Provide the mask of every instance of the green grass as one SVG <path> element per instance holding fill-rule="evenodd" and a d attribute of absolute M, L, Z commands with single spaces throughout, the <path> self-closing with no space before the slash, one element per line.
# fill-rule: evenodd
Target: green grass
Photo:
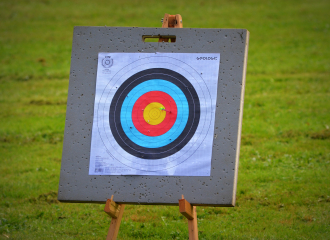
<path fill-rule="evenodd" d="M 263 1 L 259 0 L 245 1 L 186 1 L 174 2 L 148 1 L 59 1 L 43 0 L 37 1 L 0 1 L 0 239 L 105 239 L 110 220 L 103 211 L 103 205 L 91 204 L 64 204 L 57 201 L 57 195 L 66 107 L 72 36 L 74 25 L 95 26 L 122 26 L 161 27 L 160 20 L 165 13 L 182 14 L 184 27 L 213 28 L 247 28 L 250 32 L 250 42 L 245 97 L 241 151 L 237 195 L 237 207 L 231 208 L 197 207 L 199 239 L 330 239 L 330 60 L 329 40 L 330 36 L 329 1 Z M 188 239 L 187 221 L 179 214 L 178 207 L 160 206 L 139 206 L 127 205 L 125 211 L 118 239 Z"/>

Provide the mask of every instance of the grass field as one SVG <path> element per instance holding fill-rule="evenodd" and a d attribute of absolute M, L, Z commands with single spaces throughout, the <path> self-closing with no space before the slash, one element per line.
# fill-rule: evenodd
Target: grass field
<path fill-rule="evenodd" d="M 330 239 L 330 42 L 330 2 L 326 0 L 300 1 L 223 0 L 166 2 L 145 0 L 98 1 L 4 0 L 0 2 L 0 211 L 0 239 L 105 239 L 110 220 L 103 212 L 104 205 L 58 203 L 57 197 L 69 75 L 72 34 L 73 26 L 122 26 L 161 27 L 160 20 L 165 13 L 182 14 L 184 27 L 213 28 L 247 28 L 250 32 L 250 42 L 246 86 L 237 198 L 237 207 L 231 208 L 197 207 L 199 239 Z M 178 207 L 158 206 L 130 206 L 126 207 L 118 239 L 188 239 L 187 223 L 178 211 Z"/>

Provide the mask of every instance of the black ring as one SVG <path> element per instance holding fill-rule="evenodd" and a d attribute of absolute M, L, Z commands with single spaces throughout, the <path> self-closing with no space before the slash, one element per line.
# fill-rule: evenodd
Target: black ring
<path fill-rule="evenodd" d="M 200 117 L 200 104 L 198 95 L 192 84 L 183 76 L 180 74 L 171 70 L 162 68 L 152 68 L 137 73 L 127 79 L 117 90 L 112 100 L 109 111 L 109 118 L 110 128 L 115 139 L 120 146 L 127 152 L 137 157 L 145 159 L 159 159 L 167 157 L 174 154 L 182 149 L 191 139 L 195 133 L 199 123 Z M 129 139 L 123 130 L 120 119 L 120 114 L 123 102 L 124 102 L 125 98 L 132 89 L 143 82 L 147 81 L 152 79 L 162 79 L 171 82 L 181 89 L 181 90 L 185 95 L 187 99 L 189 107 L 189 114 L 187 123 L 183 131 L 177 138 L 167 145 L 157 148 L 146 148 L 138 145 Z"/>

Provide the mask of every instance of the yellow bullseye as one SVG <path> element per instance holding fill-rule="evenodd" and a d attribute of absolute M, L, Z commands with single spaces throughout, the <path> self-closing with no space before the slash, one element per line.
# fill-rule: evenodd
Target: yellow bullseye
<path fill-rule="evenodd" d="M 149 124 L 152 125 L 157 125 L 159 124 L 165 119 L 166 115 L 166 111 L 160 110 L 164 108 L 165 107 L 161 104 L 157 102 L 153 102 L 149 104 L 148 104 L 144 110 L 143 113 L 144 120 Z"/>

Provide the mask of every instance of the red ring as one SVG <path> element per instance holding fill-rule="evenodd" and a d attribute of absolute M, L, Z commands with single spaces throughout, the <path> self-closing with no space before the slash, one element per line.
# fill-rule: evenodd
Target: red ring
<path fill-rule="evenodd" d="M 174 100 L 171 96 L 164 92 L 158 91 L 150 91 L 140 96 L 133 106 L 132 117 L 132 121 L 137 130 L 141 133 L 148 136 L 159 136 L 166 133 L 167 131 L 171 129 L 175 122 L 177 117 L 177 108 L 176 104 Z M 167 110 L 171 112 L 166 112 L 166 116 L 164 120 L 160 124 L 156 125 L 151 125 L 147 123 L 144 119 L 143 115 L 143 111 L 146 106 L 153 102 L 159 102 L 164 106 L 166 111 Z"/>

